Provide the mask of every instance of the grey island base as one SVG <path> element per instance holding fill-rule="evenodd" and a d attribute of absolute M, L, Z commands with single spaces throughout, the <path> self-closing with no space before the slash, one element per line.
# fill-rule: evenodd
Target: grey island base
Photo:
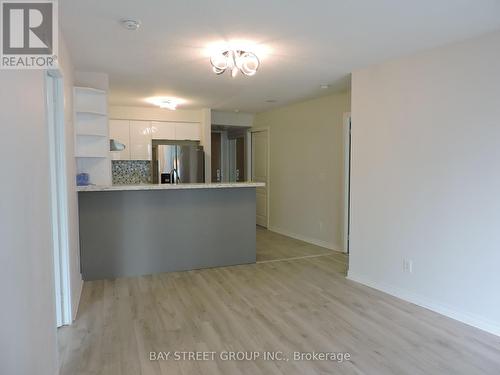
<path fill-rule="evenodd" d="M 151 185 L 122 187 L 93 187 L 79 188 L 80 248 L 83 280 L 93 280 L 144 275 L 149 274 L 252 263 L 256 262 L 256 188 L 264 184 L 250 184 L 190 185 L 167 186 Z"/>

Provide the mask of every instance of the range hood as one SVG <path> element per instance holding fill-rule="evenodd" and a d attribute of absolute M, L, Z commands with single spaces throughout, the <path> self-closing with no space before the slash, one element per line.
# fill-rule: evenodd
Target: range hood
<path fill-rule="evenodd" d="M 110 151 L 121 151 L 125 150 L 126 146 L 123 144 L 114 140 L 115 139 L 110 139 Z"/>

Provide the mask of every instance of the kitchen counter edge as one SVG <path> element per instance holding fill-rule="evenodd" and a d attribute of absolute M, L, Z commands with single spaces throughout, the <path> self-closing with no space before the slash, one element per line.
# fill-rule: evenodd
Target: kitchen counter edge
<path fill-rule="evenodd" d="M 165 184 L 151 184 L 129 185 L 120 185 L 100 186 L 96 185 L 82 186 L 77 186 L 77 191 L 80 192 L 121 191 L 132 191 L 155 190 L 172 190 L 195 189 L 216 189 L 239 188 L 250 188 L 265 187 L 265 183 L 255 182 L 245 182 L 243 183 L 209 183 Z"/>

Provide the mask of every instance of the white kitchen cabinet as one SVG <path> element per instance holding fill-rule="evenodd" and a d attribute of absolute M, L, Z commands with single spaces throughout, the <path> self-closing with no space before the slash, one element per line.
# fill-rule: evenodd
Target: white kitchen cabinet
<path fill-rule="evenodd" d="M 199 123 L 175 123 L 175 139 L 178 140 L 197 140 L 197 141 L 201 140 L 201 132 Z"/>
<path fill-rule="evenodd" d="M 199 123 L 185 123 L 169 122 L 147 121 L 123 120 L 109 120 L 110 130 L 110 138 L 124 144 L 126 147 L 124 151 L 111 152 L 113 160 L 152 160 L 152 139 L 171 140 L 184 140 L 201 141 L 201 132 Z"/>
<path fill-rule="evenodd" d="M 151 122 L 151 127 L 152 139 L 169 140 L 174 140 L 176 139 L 175 135 L 176 131 L 176 124 L 172 122 Z"/>
<path fill-rule="evenodd" d="M 131 146 L 130 137 L 130 120 L 109 120 L 110 132 L 110 139 L 114 139 L 116 141 L 125 145 L 125 150 L 121 151 L 115 151 L 111 152 L 112 158 L 114 160 L 130 160 L 131 153 L 130 150 Z"/>
<path fill-rule="evenodd" d="M 148 121 L 130 121 L 130 160 L 152 160 L 152 148 L 151 123 Z"/>

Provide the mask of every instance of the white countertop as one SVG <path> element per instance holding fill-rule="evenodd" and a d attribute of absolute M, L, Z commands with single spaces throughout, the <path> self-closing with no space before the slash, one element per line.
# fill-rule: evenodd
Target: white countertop
<path fill-rule="evenodd" d="M 150 190 L 170 190 L 193 189 L 216 189 L 239 188 L 248 188 L 265 187 L 265 183 L 251 182 L 244 182 L 240 183 L 197 183 L 175 184 L 152 184 L 130 185 L 121 185 L 99 186 L 97 185 L 81 186 L 76 187 L 78 192 L 114 191 L 127 191 Z"/>

